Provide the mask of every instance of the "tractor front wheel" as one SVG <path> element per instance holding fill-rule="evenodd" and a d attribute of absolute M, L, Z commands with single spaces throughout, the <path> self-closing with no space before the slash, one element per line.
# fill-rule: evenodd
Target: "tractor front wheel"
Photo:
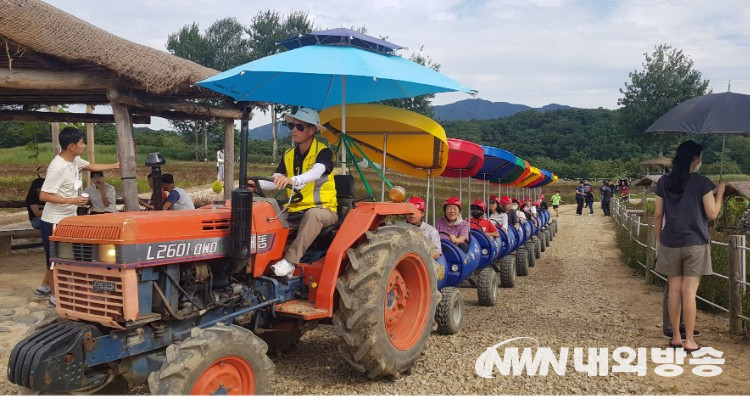
<path fill-rule="evenodd" d="M 371 378 L 384 377 L 396 377 L 410 369 L 423 352 L 432 329 L 435 310 L 440 299 L 429 247 L 419 228 L 410 226 L 394 225 L 382 227 L 375 231 L 365 233 L 367 241 L 347 250 L 348 263 L 337 283 L 340 304 L 332 319 L 343 341 L 339 345 L 340 354 L 354 367 Z"/>
<path fill-rule="evenodd" d="M 194 394 L 198 395 L 217 394 L 272 394 L 271 379 L 275 366 L 266 355 L 267 345 L 249 330 L 236 326 L 217 325 L 206 329 L 193 328 L 190 336 L 183 342 L 171 345 L 166 350 L 166 359 L 160 370 L 151 374 L 148 381 L 152 394 Z"/>

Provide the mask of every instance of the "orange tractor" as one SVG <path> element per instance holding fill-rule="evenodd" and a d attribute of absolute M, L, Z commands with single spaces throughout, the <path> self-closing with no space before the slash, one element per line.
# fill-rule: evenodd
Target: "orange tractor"
<path fill-rule="evenodd" d="M 270 202 L 254 200 L 252 191 L 242 188 L 233 191 L 231 203 L 186 211 L 162 212 L 129 212 L 65 219 L 55 228 L 51 243 L 59 319 L 16 344 L 11 354 L 8 371 L 9 381 L 41 392 L 94 392 L 115 383 L 147 384 L 155 394 L 273 393 L 269 383 L 275 366 L 267 356 L 267 347 L 283 349 L 295 343 L 306 330 L 320 323 L 333 323 L 340 335 L 339 352 L 351 365 L 369 377 L 396 376 L 410 369 L 423 351 L 432 329 L 439 293 L 430 249 L 419 228 L 403 225 L 385 225 L 386 216 L 410 214 L 415 210 L 411 204 L 389 202 L 352 204 L 351 177 L 337 176 L 340 223 L 322 233 L 287 283 L 265 275 L 267 266 L 282 258 L 290 230 L 282 225 Z M 240 186 L 246 186 L 246 130 L 243 126 Z M 342 180 L 351 186 L 342 193 Z"/>

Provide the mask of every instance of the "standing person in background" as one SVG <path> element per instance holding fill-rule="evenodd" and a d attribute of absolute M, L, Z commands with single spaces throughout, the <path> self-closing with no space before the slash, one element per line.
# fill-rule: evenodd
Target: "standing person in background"
<path fill-rule="evenodd" d="M 694 332 L 696 316 L 696 294 L 702 276 L 712 274 L 710 242 L 707 219 L 715 220 L 719 214 L 725 189 L 724 182 L 717 186 L 707 178 L 697 173 L 702 163 L 701 155 L 702 146 L 691 140 L 684 142 L 678 147 L 670 174 L 659 179 L 655 189 L 656 199 L 653 219 L 657 252 L 656 271 L 668 276 L 669 296 L 668 300 L 671 329 L 680 329 L 680 313 L 684 315 L 685 331 L 685 342 L 683 346 L 680 331 L 674 331 L 669 345 L 676 348 L 683 347 L 689 353 L 700 348 L 694 339 Z M 712 191 L 716 187 L 716 196 Z"/>
<path fill-rule="evenodd" d="M 163 210 L 187 210 L 196 209 L 189 194 L 183 189 L 175 186 L 174 178 L 172 174 L 162 174 L 162 181 L 163 189 L 169 194 L 163 205 Z"/>
<path fill-rule="evenodd" d="M 622 202 L 628 202 L 629 196 L 629 183 L 627 179 L 622 179 L 621 181 L 620 179 L 620 184 L 621 196 Z"/>
<path fill-rule="evenodd" d="M 43 297 L 50 296 L 50 302 L 53 306 L 56 302 L 52 281 L 53 274 L 50 259 L 50 245 L 49 238 L 52 234 L 55 226 L 66 217 L 76 216 L 77 208 L 88 203 L 88 197 L 81 196 L 82 180 L 80 170 L 94 171 L 119 170 L 119 163 L 107 164 L 94 164 L 80 158 L 86 147 L 82 132 L 73 127 L 67 127 L 60 132 L 59 137 L 61 152 L 53 158 L 48 167 L 47 174 L 40 193 L 40 199 L 46 203 L 41 219 L 41 234 L 45 252 L 47 268 L 42 284 L 35 291 L 36 297 Z"/>
<path fill-rule="evenodd" d="M 604 216 L 610 216 L 610 203 L 612 195 L 612 191 L 607 181 L 603 181 L 600 188 L 601 200 L 601 206 Z"/>
<path fill-rule="evenodd" d="M 41 225 L 41 218 L 44 206 L 44 202 L 39 199 L 40 192 L 44 182 L 45 178 L 36 178 L 32 183 L 27 194 L 25 201 L 30 223 L 33 229 L 40 229 Z"/>
<path fill-rule="evenodd" d="M 103 177 L 103 172 L 99 171 L 92 171 L 90 174 L 91 185 L 83 191 L 88 194 L 91 207 L 88 214 L 96 214 L 113 213 L 117 211 L 116 206 L 116 192 L 114 186 L 104 182 Z"/>
<path fill-rule="evenodd" d="M 579 181 L 579 183 L 577 187 L 576 188 L 576 205 L 577 203 L 576 214 L 581 217 L 585 196 L 584 184 L 583 181 Z"/>
<path fill-rule="evenodd" d="M 224 180 L 224 147 L 220 147 L 216 154 L 217 160 L 217 180 L 219 180 L 222 184 L 223 186 Z"/>
<path fill-rule="evenodd" d="M 151 198 L 147 199 L 139 198 L 139 204 L 144 207 L 148 210 L 154 210 L 155 208 Z M 152 174 L 150 173 L 146 176 L 147 178 L 148 184 L 151 192 L 153 193 L 153 188 L 154 190 L 153 183 Z M 160 192 L 162 197 L 162 204 L 165 202 L 168 196 L 167 192 L 162 188 Z M 154 195 L 152 194 L 149 196 L 151 197 Z"/>
<path fill-rule="evenodd" d="M 550 197 L 550 200 L 553 208 L 555 212 L 555 217 L 559 217 L 559 213 L 558 209 L 560 205 L 561 201 L 561 197 L 559 191 L 560 190 L 555 190 L 554 194 Z"/>

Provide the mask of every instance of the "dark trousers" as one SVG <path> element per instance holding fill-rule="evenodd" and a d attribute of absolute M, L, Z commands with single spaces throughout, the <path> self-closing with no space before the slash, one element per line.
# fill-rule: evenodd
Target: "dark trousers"
<path fill-rule="evenodd" d="M 610 200 L 608 199 L 606 200 L 602 200 L 601 203 L 602 209 L 605 216 L 610 216 Z"/>
<path fill-rule="evenodd" d="M 49 239 L 52 234 L 54 225 L 52 223 L 48 223 L 44 221 L 40 221 L 41 225 L 40 230 L 42 241 L 45 253 L 47 269 L 51 269 L 50 260 L 50 241 Z"/>
<path fill-rule="evenodd" d="M 576 201 L 577 205 L 576 212 L 577 215 L 581 215 L 582 213 L 582 212 L 584 201 L 583 197 L 576 196 Z"/>

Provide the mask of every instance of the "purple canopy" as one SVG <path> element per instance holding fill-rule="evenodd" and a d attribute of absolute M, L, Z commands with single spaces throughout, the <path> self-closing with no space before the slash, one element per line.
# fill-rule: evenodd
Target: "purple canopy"
<path fill-rule="evenodd" d="M 327 45 L 350 46 L 374 52 L 386 54 L 391 54 L 396 50 L 404 48 L 404 47 L 346 28 L 337 28 L 335 29 L 313 32 L 284 40 L 279 43 L 289 49 L 318 44 L 319 45 Z"/>

